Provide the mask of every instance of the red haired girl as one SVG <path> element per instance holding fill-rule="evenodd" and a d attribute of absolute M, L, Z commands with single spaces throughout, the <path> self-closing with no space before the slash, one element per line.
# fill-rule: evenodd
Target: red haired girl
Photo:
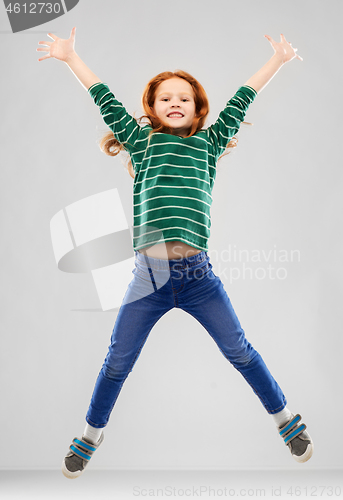
<path fill-rule="evenodd" d="M 275 52 L 266 64 L 243 85 L 228 102 L 215 123 L 207 128 L 203 128 L 209 109 L 206 93 L 198 81 L 186 72 L 181 71 L 161 73 L 150 81 L 144 91 L 142 101 L 146 123 L 142 126 L 114 96 L 108 87 L 87 67 L 74 50 L 75 32 L 73 28 L 69 39 L 64 40 L 50 33 L 52 41 L 39 42 L 47 47 L 36 50 L 48 52 L 40 61 L 51 57 L 66 62 L 99 108 L 101 115 L 111 131 L 103 139 L 100 145 L 107 154 L 115 155 L 122 150 L 130 156 L 129 171 L 133 179 L 133 204 L 134 208 L 133 247 L 135 254 L 134 276 L 127 289 L 113 329 L 109 350 L 96 382 L 86 418 L 87 423 L 82 438 L 75 438 L 63 462 L 62 469 L 65 477 L 74 478 L 82 474 L 92 455 L 104 440 L 103 428 L 107 425 L 112 410 L 124 382 L 131 371 L 152 328 L 161 317 L 174 307 L 183 309 L 194 317 L 205 327 L 216 343 L 220 351 L 243 376 L 274 420 L 279 432 L 295 460 L 305 462 L 312 456 L 313 443 L 299 414 L 294 415 L 286 406 L 286 398 L 259 354 L 247 340 L 220 278 L 214 274 L 207 250 L 211 224 L 210 209 L 218 159 L 237 143 L 233 135 L 238 132 L 250 104 L 284 64 L 294 59 L 302 60 L 282 34 L 279 44 L 265 34 Z"/>

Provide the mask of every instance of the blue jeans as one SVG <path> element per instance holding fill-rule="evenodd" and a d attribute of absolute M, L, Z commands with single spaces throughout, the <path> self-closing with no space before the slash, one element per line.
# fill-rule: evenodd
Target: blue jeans
<path fill-rule="evenodd" d="M 285 407 L 287 402 L 283 393 L 259 354 L 247 340 L 220 278 L 214 274 L 208 253 L 204 251 L 190 257 L 173 260 L 166 260 L 147 257 L 136 250 L 134 276 L 128 287 L 122 302 L 114 327 L 108 352 L 96 382 L 86 419 L 89 424 L 97 428 L 105 427 L 123 384 L 136 362 L 152 328 L 161 317 L 174 307 L 179 308 L 190 314 L 200 322 L 212 337 L 221 352 L 242 375 L 270 414 L 277 413 Z"/>

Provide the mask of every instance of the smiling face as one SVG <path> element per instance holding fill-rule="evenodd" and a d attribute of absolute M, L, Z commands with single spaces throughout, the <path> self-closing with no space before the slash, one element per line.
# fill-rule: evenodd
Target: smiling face
<path fill-rule="evenodd" d="M 194 95 L 192 87 L 184 78 L 174 77 L 162 82 L 157 88 L 153 110 L 156 116 L 160 119 L 162 123 L 167 125 L 172 128 L 173 134 L 185 137 L 188 135 L 195 116 L 195 106 Z"/>

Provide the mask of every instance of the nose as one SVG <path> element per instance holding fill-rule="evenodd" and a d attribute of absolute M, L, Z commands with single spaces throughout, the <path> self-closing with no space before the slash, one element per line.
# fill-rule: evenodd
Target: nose
<path fill-rule="evenodd" d="M 177 99 L 173 99 L 171 102 L 171 107 L 180 107 L 180 106 Z"/>

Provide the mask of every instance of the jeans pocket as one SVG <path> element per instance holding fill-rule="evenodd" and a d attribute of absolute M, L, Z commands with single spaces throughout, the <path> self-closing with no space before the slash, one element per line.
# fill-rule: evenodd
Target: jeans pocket
<path fill-rule="evenodd" d="M 199 265 L 186 269 L 185 276 L 187 277 L 187 281 L 192 282 L 197 282 L 201 281 L 205 278 L 207 278 L 211 270 L 212 265 L 208 262 L 204 262 Z"/>
<path fill-rule="evenodd" d="M 148 268 L 144 267 L 141 266 L 136 264 L 135 267 L 135 269 L 133 271 L 134 275 L 143 279 L 147 281 L 151 281 L 151 276 Z"/>

